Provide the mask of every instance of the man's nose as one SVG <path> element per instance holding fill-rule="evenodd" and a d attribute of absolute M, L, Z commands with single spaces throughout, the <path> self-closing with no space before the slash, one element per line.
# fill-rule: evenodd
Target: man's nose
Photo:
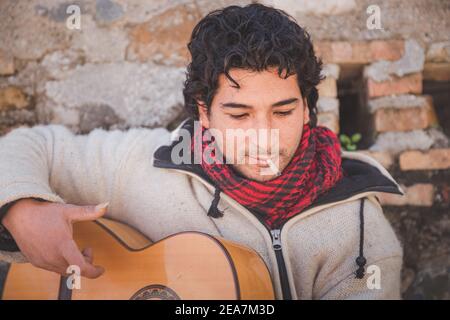
<path fill-rule="evenodd" d="M 270 130 L 272 127 L 272 122 L 271 118 L 267 115 L 262 115 L 255 117 L 255 119 L 253 125 L 253 129 L 254 127 L 257 131 L 262 130 L 270 131 Z"/>
<path fill-rule="evenodd" d="M 251 141 L 257 146 L 260 153 L 270 153 L 271 145 L 277 141 L 271 141 L 275 139 L 274 134 L 272 131 L 272 122 L 269 116 L 262 116 L 255 119 L 254 126 L 255 131 L 256 129 L 256 135 L 257 141 Z"/>

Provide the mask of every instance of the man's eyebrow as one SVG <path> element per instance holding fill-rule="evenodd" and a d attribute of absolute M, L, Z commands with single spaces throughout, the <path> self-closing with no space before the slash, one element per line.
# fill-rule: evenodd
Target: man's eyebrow
<path fill-rule="evenodd" d="M 240 108 L 244 108 L 248 109 L 253 108 L 253 106 L 241 103 L 229 102 L 225 103 L 221 103 L 222 108 L 223 107 Z M 291 98 L 283 100 L 274 103 L 270 106 L 273 107 L 277 107 L 293 103 L 299 101 L 299 99 L 297 98 Z"/>

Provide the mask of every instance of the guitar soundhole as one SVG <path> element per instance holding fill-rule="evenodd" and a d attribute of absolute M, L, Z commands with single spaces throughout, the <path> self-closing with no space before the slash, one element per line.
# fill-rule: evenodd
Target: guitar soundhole
<path fill-rule="evenodd" d="M 150 285 L 143 288 L 136 292 L 129 300 L 180 300 L 180 297 L 173 290 L 163 285 L 155 284 L 154 285 Z"/>

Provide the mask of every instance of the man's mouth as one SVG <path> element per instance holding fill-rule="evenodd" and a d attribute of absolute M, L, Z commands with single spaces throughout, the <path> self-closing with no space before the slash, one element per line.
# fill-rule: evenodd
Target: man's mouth
<path fill-rule="evenodd" d="M 266 156 L 260 155 L 255 157 L 249 156 L 247 156 L 250 161 L 249 160 L 249 164 L 255 164 L 258 166 L 263 167 L 267 167 L 269 166 L 269 162 L 276 163 L 275 157 L 273 156 Z"/>
<path fill-rule="evenodd" d="M 258 157 L 252 157 L 248 156 L 248 158 L 254 160 L 248 164 L 252 164 L 256 162 L 256 164 L 255 165 L 261 169 L 264 169 L 267 175 L 268 174 L 279 175 L 279 168 L 277 158 L 273 156 L 261 155 L 256 156 Z"/>

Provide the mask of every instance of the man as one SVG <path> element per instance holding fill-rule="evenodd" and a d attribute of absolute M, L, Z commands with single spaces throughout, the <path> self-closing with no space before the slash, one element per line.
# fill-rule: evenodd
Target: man
<path fill-rule="evenodd" d="M 316 125 L 317 84 L 321 81 L 321 63 L 316 59 L 309 35 L 284 12 L 258 4 L 244 7 L 233 6 L 211 12 L 194 28 L 188 47 L 192 56 L 184 89 L 185 105 L 191 117 L 172 133 L 164 129 L 96 130 L 87 135 L 75 135 L 59 124 L 15 129 L 0 140 L 0 203 L 3 228 L 0 257 L 7 261 L 29 261 L 38 267 L 64 274 L 69 265 L 79 265 L 83 276 L 95 278 L 104 273 L 102 267 L 93 265 L 93 252 L 88 248 L 78 248 L 72 238 L 72 222 L 93 220 L 103 215 L 126 223 L 141 231 L 154 241 L 181 231 L 195 230 L 226 238 L 255 249 L 267 263 L 278 299 L 395 299 L 400 297 L 400 273 L 402 261 L 402 249 L 375 196 L 376 192 L 403 193 L 397 183 L 379 163 L 366 155 L 341 151 L 337 138 L 329 129 Z M 275 131 L 277 138 L 262 138 L 252 150 L 253 140 L 245 138 L 244 143 L 231 146 L 225 136 L 231 130 Z M 368 286 L 370 274 L 366 272 L 369 265 L 379 271 L 380 286 Z M 216 133 L 205 139 L 209 130 Z M 227 162 L 217 161 L 222 154 Z M 110 202 L 95 207 L 91 204 Z M 180 148 L 187 140 L 188 148 Z M 195 155 L 200 150 L 200 162 Z"/>

